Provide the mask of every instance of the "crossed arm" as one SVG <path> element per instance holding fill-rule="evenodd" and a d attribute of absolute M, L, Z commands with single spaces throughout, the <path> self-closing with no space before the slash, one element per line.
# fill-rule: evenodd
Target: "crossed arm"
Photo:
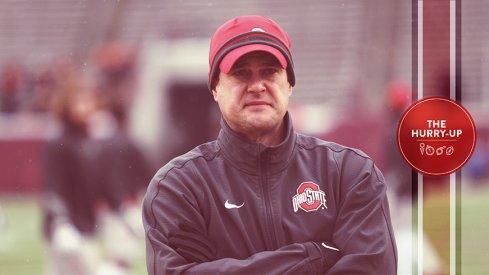
<path fill-rule="evenodd" d="M 206 222 L 189 190 L 176 189 L 176 183 L 168 184 L 154 180 L 150 185 L 144 204 L 143 215 L 146 231 L 147 255 L 147 265 L 149 274 L 185 273 L 192 274 L 254 273 L 283 274 L 293 273 L 354 274 L 395 274 L 397 266 L 397 254 L 389 220 L 387 201 L 385 194 L 385 184 L 367 176 L 347 192 L 340 206 L 332 242 L 326 242 L 324 247 L 322 244 L 324 240 L 312 240 L 308 242 L 289 244 L 272 251 L 262 251 L 242 259 L 217 257 L 216 244 L 208 238 Z M 340 251 L 335 250 L 330 247 L 337 247 Z"/>

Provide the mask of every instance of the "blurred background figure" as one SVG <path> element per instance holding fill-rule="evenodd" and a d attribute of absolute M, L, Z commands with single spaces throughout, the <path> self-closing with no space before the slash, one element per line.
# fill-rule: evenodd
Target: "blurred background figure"
<path fill-rule="evenodd" d="M 396 239 L 398 248 L 399 262 L 398 275 L 405 275 L 411 274 L 412 266 L 416 266 L 416 260 L 413 256 L 413 239 L 417 233 L 417 229 L 411 223 L 413 198 L 417 199 L 417 186 L 413 186 L 412 182 L 412 169 L 402 157 L 397 144 L 397 127 L 400 119 L 404 113 L 412 103 L 412 88 L 410 84 L 402 81 L 396 81 L 387 86 L 385 101 L 385 117 L 388 123 L 383 136 L 385 146 L 383 154 L 385 159 L 385 176 L 389 186 L 389 200 L 391 204 L 392 220 L 396 235 Z M 424 274 L 442 274 L 442 263 L 438 252 L 434 247 L 429 237 L 425 233 L 423 237 L 424 243 Z"/>
<path fill-rule="evenodd" d="M 132 270 L 135 262 L 141 256 L 140 244 L 143 239 L 143 230 L 141 222 L 141 212 L 140 203 L 150 179 L 154 172 L 144 153 L 130 135 L 128 131 L 128 120 L 131 104 L 135 91 L 135 77 L 134 73 L 136 56 L 134 48 L 127 44 L 113 42 L 104 45 L 96 50 L 95 56 L 96 72 L 96 89 L 100 107 L 92 120 L 91 135 L 97 143 L 97 157 L 94 161 L 95 167 L 96 183 L 99 193 L 99 204 L 98 219 L 100 223 L 99 231 L 107 261 L 101 268 L 101 274 L 126 274 Z"/>
<path fill-rule="evenodd" d="M 7 226 L 8 226 L 6 217 L 4 211 L 3 211 L 1 203 L 0 204 L 0 235 L 1 235 L 7 230 Z"/>
<path fill-rule="evenodd" d="M 397 126 L 401 117 L 410 105 L 412 101 L 411 97 L 412 93 L 411 87 L 408 83 L 397 81 L 388 85 L 385 100 L 385 116 L 388 123 L 383 137 L 385 146 L 383 152 L 385 159 L 385 175 L 391 187 L 390 191 L 393 196 L 393 204 L 402 204 L 406 203 L 410 204 L 412 196 L 414 196 L 411 175 L 412 169 L 402 157 L 398 149 L 397 140 Z"/>
<path fill-rule="evenodd" d="M 47 241 L 49 252 L 48 274 L 130 274 L 136 259 L 141 252 L 140 247 L 142 235 L 140 200 L 153 173 L 143 153 L 127 133 L 127 101 L 123 99 L 128 95 L 128 82 L 131 65 L 124 63 L 119 66 L 112 65 L 108 72 L 106 67 L 99 67 L 98 76 L 95 80 L 74 69 L 69 63 L 60 62 L 55 74 L 55 79 L 52 109 L 58 118 L 60 129 L 59 135 L 47 143 L 44 152 L 44 177 L 45 187 L 42 201 L 43 213 L 44 235 Z"/>
<path fill-rule="evenodd" d="M 97 217 L 96 212 L 97 191 L 99 188 L 93 179 L 94 172 L 92 163 L 95 158 L 95 148 L 93 143 L 89 138 L 88 126 L 89 120 L 96 106 L 96 102 L 93 92 L 87 89 L 77 73 L 68 63 L 60 68 L 58 81 L 52 104 L 53 111 L 56 115 L 60 124 L 60 134 L 46 144 L 43 153 L 44 187 L 41 202 L 43 214 L 43 234 L 47 247 L 47 274 L 95 274 L 97 268 L 96 264 L 97 254 L 95 239 Z"/>
<path fill-rule="evenodd" d="M 22 101 L 22 96 L 21 92 L 23 80 L 22 77 L 22 71 L 20 65 L 16 62 L 11 62 L 6 64 L 5 64 L 0 73 L 0 112 L 7 113 L 14 113 L 20 110 Z"/>

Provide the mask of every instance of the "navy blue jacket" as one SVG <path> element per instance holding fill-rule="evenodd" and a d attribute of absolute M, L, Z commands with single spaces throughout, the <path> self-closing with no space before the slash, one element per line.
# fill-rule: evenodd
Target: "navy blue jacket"
<path fill-rule="evenodd" d="M 360 151 L 315 138 L 296 133 L 287 113 L 285 120 L 287 127 L 287 138 L 279 145 L 270 147 L 250 142 L 232 131 L 224 121 L 217 140 L 197 147 L 188 153 L 174 159 L 158 171 L 152 180 L 145 196 L 143 208 L 143 219 L 146 235 L 148 273 L 153 274 L 184 273 L 207 274 L 237 273 L 274 274 L 297 273 L 358 274 L 395 274 L 397 267 L 397 253 L 386 194 L 385 180 L 370 158 Z M 323 242 L 340 250 L 338 257 L 324 252 Z"/>

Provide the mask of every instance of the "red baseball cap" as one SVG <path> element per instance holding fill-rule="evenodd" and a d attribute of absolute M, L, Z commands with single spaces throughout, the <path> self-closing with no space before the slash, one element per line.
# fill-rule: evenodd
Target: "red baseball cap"
<path fill-rule="evenodd" d="M 290 50 L 291 46 L 290 40 L 287 34 L 275 21 L 263 16 L 253 15 L 237 17 L 228 21 L 219 27 L 211 38 L 209 56 L 209 89 L 213 89 L 220 71 L 228 73 L 236 61 L 245 54 L 256 51 L 262 51 L 267 52 L 273 55 L 287 72 L 289 82 L 293 87 L 295 84 L 295 78 L 292 57 Z"/>

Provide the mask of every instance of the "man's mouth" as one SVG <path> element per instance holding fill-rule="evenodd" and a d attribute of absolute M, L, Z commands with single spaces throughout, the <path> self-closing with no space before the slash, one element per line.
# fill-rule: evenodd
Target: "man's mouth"
<path fill-rule="evenodd" d="M 245 103 L 245 107 L 254 107 L 267 106 L 271 106 L 271 104 L 265 101 L 252 101 Z"/>

